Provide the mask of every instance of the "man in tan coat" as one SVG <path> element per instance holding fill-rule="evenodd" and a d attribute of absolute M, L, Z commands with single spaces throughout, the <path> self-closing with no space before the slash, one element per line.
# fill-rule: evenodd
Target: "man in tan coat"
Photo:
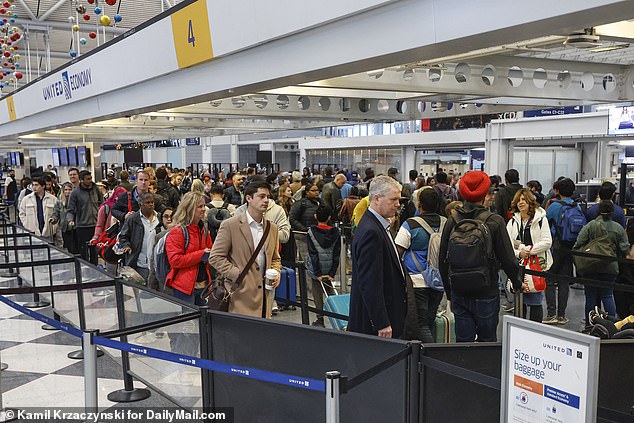
<path fill-rule="evenodd" d="M 248 184 L 245 189 L 244 194 L 248 205 L 246 213 L 225 220 L 221 225 L 211 251 L 210 260 L 211 265 L 223 276 L 231 280 L 235 281 L 248 262 L 263 235 L 265 225 L 271 225 L 266 241 L 260 253 L 243 280 L 231 297 L 229 312 L 256 317 L 263 317 L 270 318 L 271 312 L 267 295 L 273 295 L 274 290 L 265 290 L 264 274 L 267 269 L 274 268 L 279 272 L 281 268 L 281 261 L 279 253 L 279 238 L 277 226 L 272 222 L 265 220 L 263 216 L 268 207 L 270 192 L 270 186 L 264 181 L 255 181 Z M 274 289 L 279 283 L 279 275 L 273 284 Z"/>

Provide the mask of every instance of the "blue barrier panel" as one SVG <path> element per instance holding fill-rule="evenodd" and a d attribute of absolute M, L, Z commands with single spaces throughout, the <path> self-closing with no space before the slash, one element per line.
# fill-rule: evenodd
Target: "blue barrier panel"
<path fill-rule="evenodd" d="M 22 306 L 12 301 L 1 295 L 0 296 L 0 302 L 4 303 L 28 316 L 29 316 L 46 324 L 53 326 L 58 329 L 77 337 L 81 338 L 83 336 L 83 332 L 81 330 L 67 324 L 65 324 Z"/>

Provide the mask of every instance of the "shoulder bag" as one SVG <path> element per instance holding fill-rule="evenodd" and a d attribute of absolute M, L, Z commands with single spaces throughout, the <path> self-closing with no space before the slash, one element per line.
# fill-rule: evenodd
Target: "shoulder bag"
<path fill-rule="evenodd" d="M 231 297 L 241 283 L 255 261 L 265 242 L 270 230 L 270 224 L 264 219 L 264 232 L 262 237 L 253 254 L 244 268 L 236 280 L 232 282 L 227 278 L 219 276 L 212 281 L 205 289 L 201 295 L 203 299 L 212 310 L 228 312 Z"/>

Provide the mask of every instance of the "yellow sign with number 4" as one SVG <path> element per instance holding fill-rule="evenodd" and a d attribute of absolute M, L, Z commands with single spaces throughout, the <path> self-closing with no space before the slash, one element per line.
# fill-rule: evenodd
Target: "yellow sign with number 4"
<path fill-rule="evenodd" d="M 179 68 L 184 68 L 209 60 L 213 59 L 213 54 L 206 0 L 199 0 L 171 15 L 172 28 L 177 58 Z"/>

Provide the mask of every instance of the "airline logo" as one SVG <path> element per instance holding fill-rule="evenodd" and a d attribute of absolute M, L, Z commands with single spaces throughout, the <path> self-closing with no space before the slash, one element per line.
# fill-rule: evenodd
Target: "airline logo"
<path fill-rule="evenodd" d="M 72 99 L 73 93 L 77 92 L 86 87 L 92 85 L 92 71 L 90 67 L 85 69 L 71 73 L 67 71 L 62 72 L 59 80 L 53 82 L 47 85 L 42 89 L 42 93 L 44 101 L 50 101 L 63 95 L 66 101 Z"/>

